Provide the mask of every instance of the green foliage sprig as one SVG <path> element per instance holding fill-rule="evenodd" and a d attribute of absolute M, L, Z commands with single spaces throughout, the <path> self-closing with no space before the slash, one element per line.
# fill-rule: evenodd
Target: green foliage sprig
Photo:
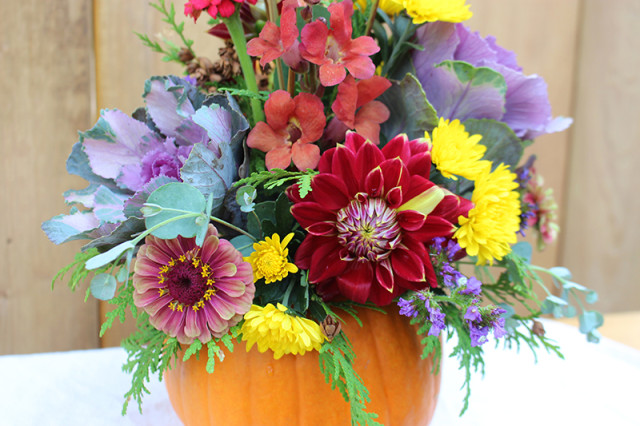
<path fill-rule="evenodd" d="M 265 189 L 272 189 L 293 181 L 299 185 L 300 196 L 303 198 L 311 191 L 311 180 L 318 172 L 310 169 L 298 172 L 287 171 L 282 169 L 275 168 L 267 171 L 256 172 L 247 177 L 236 182 L 234 186 L 250 185 L 256 187 L 260 185 L 263 185 Z"/>
<path fill-rule="evenodd" d="M 164 0 L 157 0 L 157 3 L 151 2 L 148 4 L 161 13 L 164 17 L 162 21 L 171 25 L 172 29 L 180 38 L 185 47 L 194 58 L 196 55 L 192 48 L 194 41 L 185 37 L 184 32 L 184 22 L 177 23 L 176 18 L 176 11 L 172 2 L 168 9 Z M 184 64 L 183 60 L 179 57 L 180 48 L 174 43 L 167 39 L 163 38 L 164 48 L 158 41 L 152 41 L 148 35 L 135 32 L 145 46 L 149 47 L 154 51 L 165 55 L 162 59 L 168 62 L 172 61 Z"/>
<path fill-rule="evenodd" d="M 97 248 L 93 248 L 83 252 L 76 253 L 73 261 L 66 266 L 60 269 L 53 279 L 51 285 L 52 291 L 56 282 L 62 281 L 64 277 L 69 271 L 73 270 L 68 280 L 67 285 L 74 292 L 78 285 L 86 279 L 91 272 L 85 268 L 85 265 L 88 260 L 99 254 Z"/>
<path fill-rule="evenodd" d="M 361 378 L 353 368 L 353 363 L 355 356 L 352 345 L 343 331 L 329 341 L 324 343 L 319 352 L 319 356 L 320 368 L 325 377 L 325 381 L 331 385 L 332 389 L 338 388 L 346 401 L 350 403 L 352 425 L 381 425 L 374 420 L 379 416 L 374 413 L 370 413 L 366 411 L 366 405 L 370 400 L 369 393 Z"/>

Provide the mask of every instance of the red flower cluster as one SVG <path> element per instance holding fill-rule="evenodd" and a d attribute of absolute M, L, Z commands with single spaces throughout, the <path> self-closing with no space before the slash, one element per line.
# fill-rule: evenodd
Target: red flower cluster
<path fill-rule="evenodd" d="M 326 120 L 323 110 L 323 103 L 317 96 L 307 93 L 300 93 L 293 100 L 287 91 L 279 90 L 272 93 L 265 104 L 266 123 L 258 122 L 248 135 L 247 145 L 267 153 L 265 160 L 268 169 L 277 168 L 286 169 L 292 161 L 299 170 L 314 169 L 317 165 L 320 158 L 320 151 L 318 146 L 310 143 L 319 139 L 322 135 Z"/>
<path fill-rule="evenodd" d="M 230 17 L 235 11 L 235 3 L 243 3 L 245 0 L 189 0 L 184 7 L 184 14 L 188 16 L 192 16 L 196 22 L 202 11 L 206 10 L 209 15 L 214 18 L 218 18 L 218 14 L 222 17 Z M 256 4 L 257 0 L 246 0 L 251 4 Z"/>
<path fill-rule="evenodd" d="M 302 200 L 295 186 L 287 193 L 294 203 L 291 212 L 308 234 L 296 253 L 295 262 L 298 267 L 309 270 L 309 281 L 317 285 L 319 293 L 327 299 L 342 296 L 359 303 L 370 301 L 377 305 L 384 305 L 406 290 L 416 290 L 438 285 L 426 246 L 436 237 L 450 236 L 454 231 L 458 216 L 467 214 L 471 206 L 470 202 L 432 183 L 429 179 L 431 160 L 427 142 L 421 139 L 409 141 L 406 135 L 397 136 L 381 149 L 358 134 L 349 132 L 345 143 L 327 151 L 322 155 L 318 166 L 319 174 L 312 179 L 312 191 Z"/>

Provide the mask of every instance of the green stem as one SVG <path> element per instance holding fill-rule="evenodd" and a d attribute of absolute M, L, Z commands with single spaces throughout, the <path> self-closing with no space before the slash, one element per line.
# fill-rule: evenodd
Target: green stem
<path fill-rule="evenodd" d="M 254 236 L 240 228 L 214 216 L 210 216 L 210 219 L 213 221 L 223 225 L 240 233 L 250 238 L 254 241 L 258 241 Z"/>
<path fill-rule="evenodd" d="M 259 93 L 252 60 L 247 53 L 246 42 L 243 28 L 237 10 L 234 14 L 227 18 L 222 19 L 226 25 L 236 50 L 247 88 L 251 92 L 258 95 Z M 264 120 L 264 115 L 261 103 L 258 99 L 251 97 L 250 102 L 252 112 L 253 124 Z"/>
<path fill-rule="evenodd" d="M 367 21 L 365 29 L 364 36 L 368 36 L 373 26 L 378 7 L 379 3 L 379 0 L 374 0 L 370 14 Z"/>

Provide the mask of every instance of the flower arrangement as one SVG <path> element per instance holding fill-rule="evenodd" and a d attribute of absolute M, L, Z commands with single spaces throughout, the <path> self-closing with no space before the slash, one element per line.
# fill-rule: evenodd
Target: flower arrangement
<path fill-rule="evenodd" d="M 535 158 L 522 162 L 524 148 L 537 136 L 566 129 L 572 120 L 552 117 L 543 78 L 523 73 L 512 53 L 461 24 L 472 15 L 464 0 L 361 0 L 357 1 L 277 0 L 188 0 L 183 13 L 195 20 L 210 15 L 213 36 L 227 40 L 217 63 L 196 55 L 173 8 L 160 0 L 152 4 L 185 42 L 181 47 L 139 35 L 145 44 L 184 66 L 185 76 L 151 77 L 144 86 L 144 106 L 130 116 L 118 110 L 103 110 L 95 127 L 81 134 L 67 162 L 67 170 L 88 180 L 89 187 L 63 194 L 72 211 L 43 223 L 44 232 L 56 244 L 78 239 L 90 240 L 74 260 L 54 278 L 54 283 L 70 271 L 69 285 L 73 291 L 91 274 L 87 294 L 115 305 L 102 326 L 101 334 L 129 312 L 137 322 L 137 331 L 122 343 L 130 357 L 124 368 L 133 374 L 132 388 L 124 397 L 141 402 L 150 373 L 164 373 L 178 357 L 206 356 L 209 373 L 224 353 L 243 345 L 279 357 L 321 352 L 320 367 L 350 403 L 353 424 L 371 423 L 376 415 L 366 412 L 367 386 L 352 368 L 341 368 L 337 376 L 325 372 L 329 364 L 352 365 L 350 337 L 340 330 L 341 316 L 397 305 L 394 315 L 409 317 L 424 343 L 423 357 L 441 358 L 441 335 L 458 337 L 452 353 L 467 372 L 482 367 L 482 348 L 491 335 L 498 342 L 561 353 L 536 319 L 542 315 L 575 316 L 580 308 L 580 330 L 596 342 L 603 316 L 584 307 L 581 298 L 592 304 L 598 295 L 573 281 L 566 267 L 547 269 L 530 264 L 532 247 L 517 238 L 530 229 L 538 235 L 540 250 L 558 236 L 554 200 L 533 166 Z M 560 289 L 559 297 L 546 287 L 545 275 Z M 536 286 L 547 294 L 541 301 L 536 294 Z M 470 392 L 467 378 L 465 405 Z"/>

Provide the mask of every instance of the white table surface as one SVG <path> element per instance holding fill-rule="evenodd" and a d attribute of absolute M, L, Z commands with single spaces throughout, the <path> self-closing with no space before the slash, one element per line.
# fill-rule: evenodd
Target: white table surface
<path fill-rule="evenodd" d="M 464 417 L 457 417 L 461 407 L 463 375 L 454 359 L 444 358 L 442 389 L 432 426 L 459 425 L 640 425 L 640 351 L 605 338 L 598 344 L 589 344 L 573 327 L 545 320 L 546 335 L 560 341 L 566 359 L 562 360 L 551 354 L 540 353 L 537 365 L 528 349 L 522 348 L 520 355 L 513 350 L 496 350 L 491 342 L 485 345 L 486 373 L 484 379 L 478 374 L 473 376 L 470 406 Z M 120 347 L 96 350 L 0 356 L 0 425 L 18 426 L 23 425 L 181 425 L 172 409 L 163 383 L 153 380 L 148 387 L 151 392 L 144 400 L 142 415 L 133 401 L 126 416 L 121 416 L 122 396 L 129 388 L 130 378 L 120 370 L 126 353 Z"/>

